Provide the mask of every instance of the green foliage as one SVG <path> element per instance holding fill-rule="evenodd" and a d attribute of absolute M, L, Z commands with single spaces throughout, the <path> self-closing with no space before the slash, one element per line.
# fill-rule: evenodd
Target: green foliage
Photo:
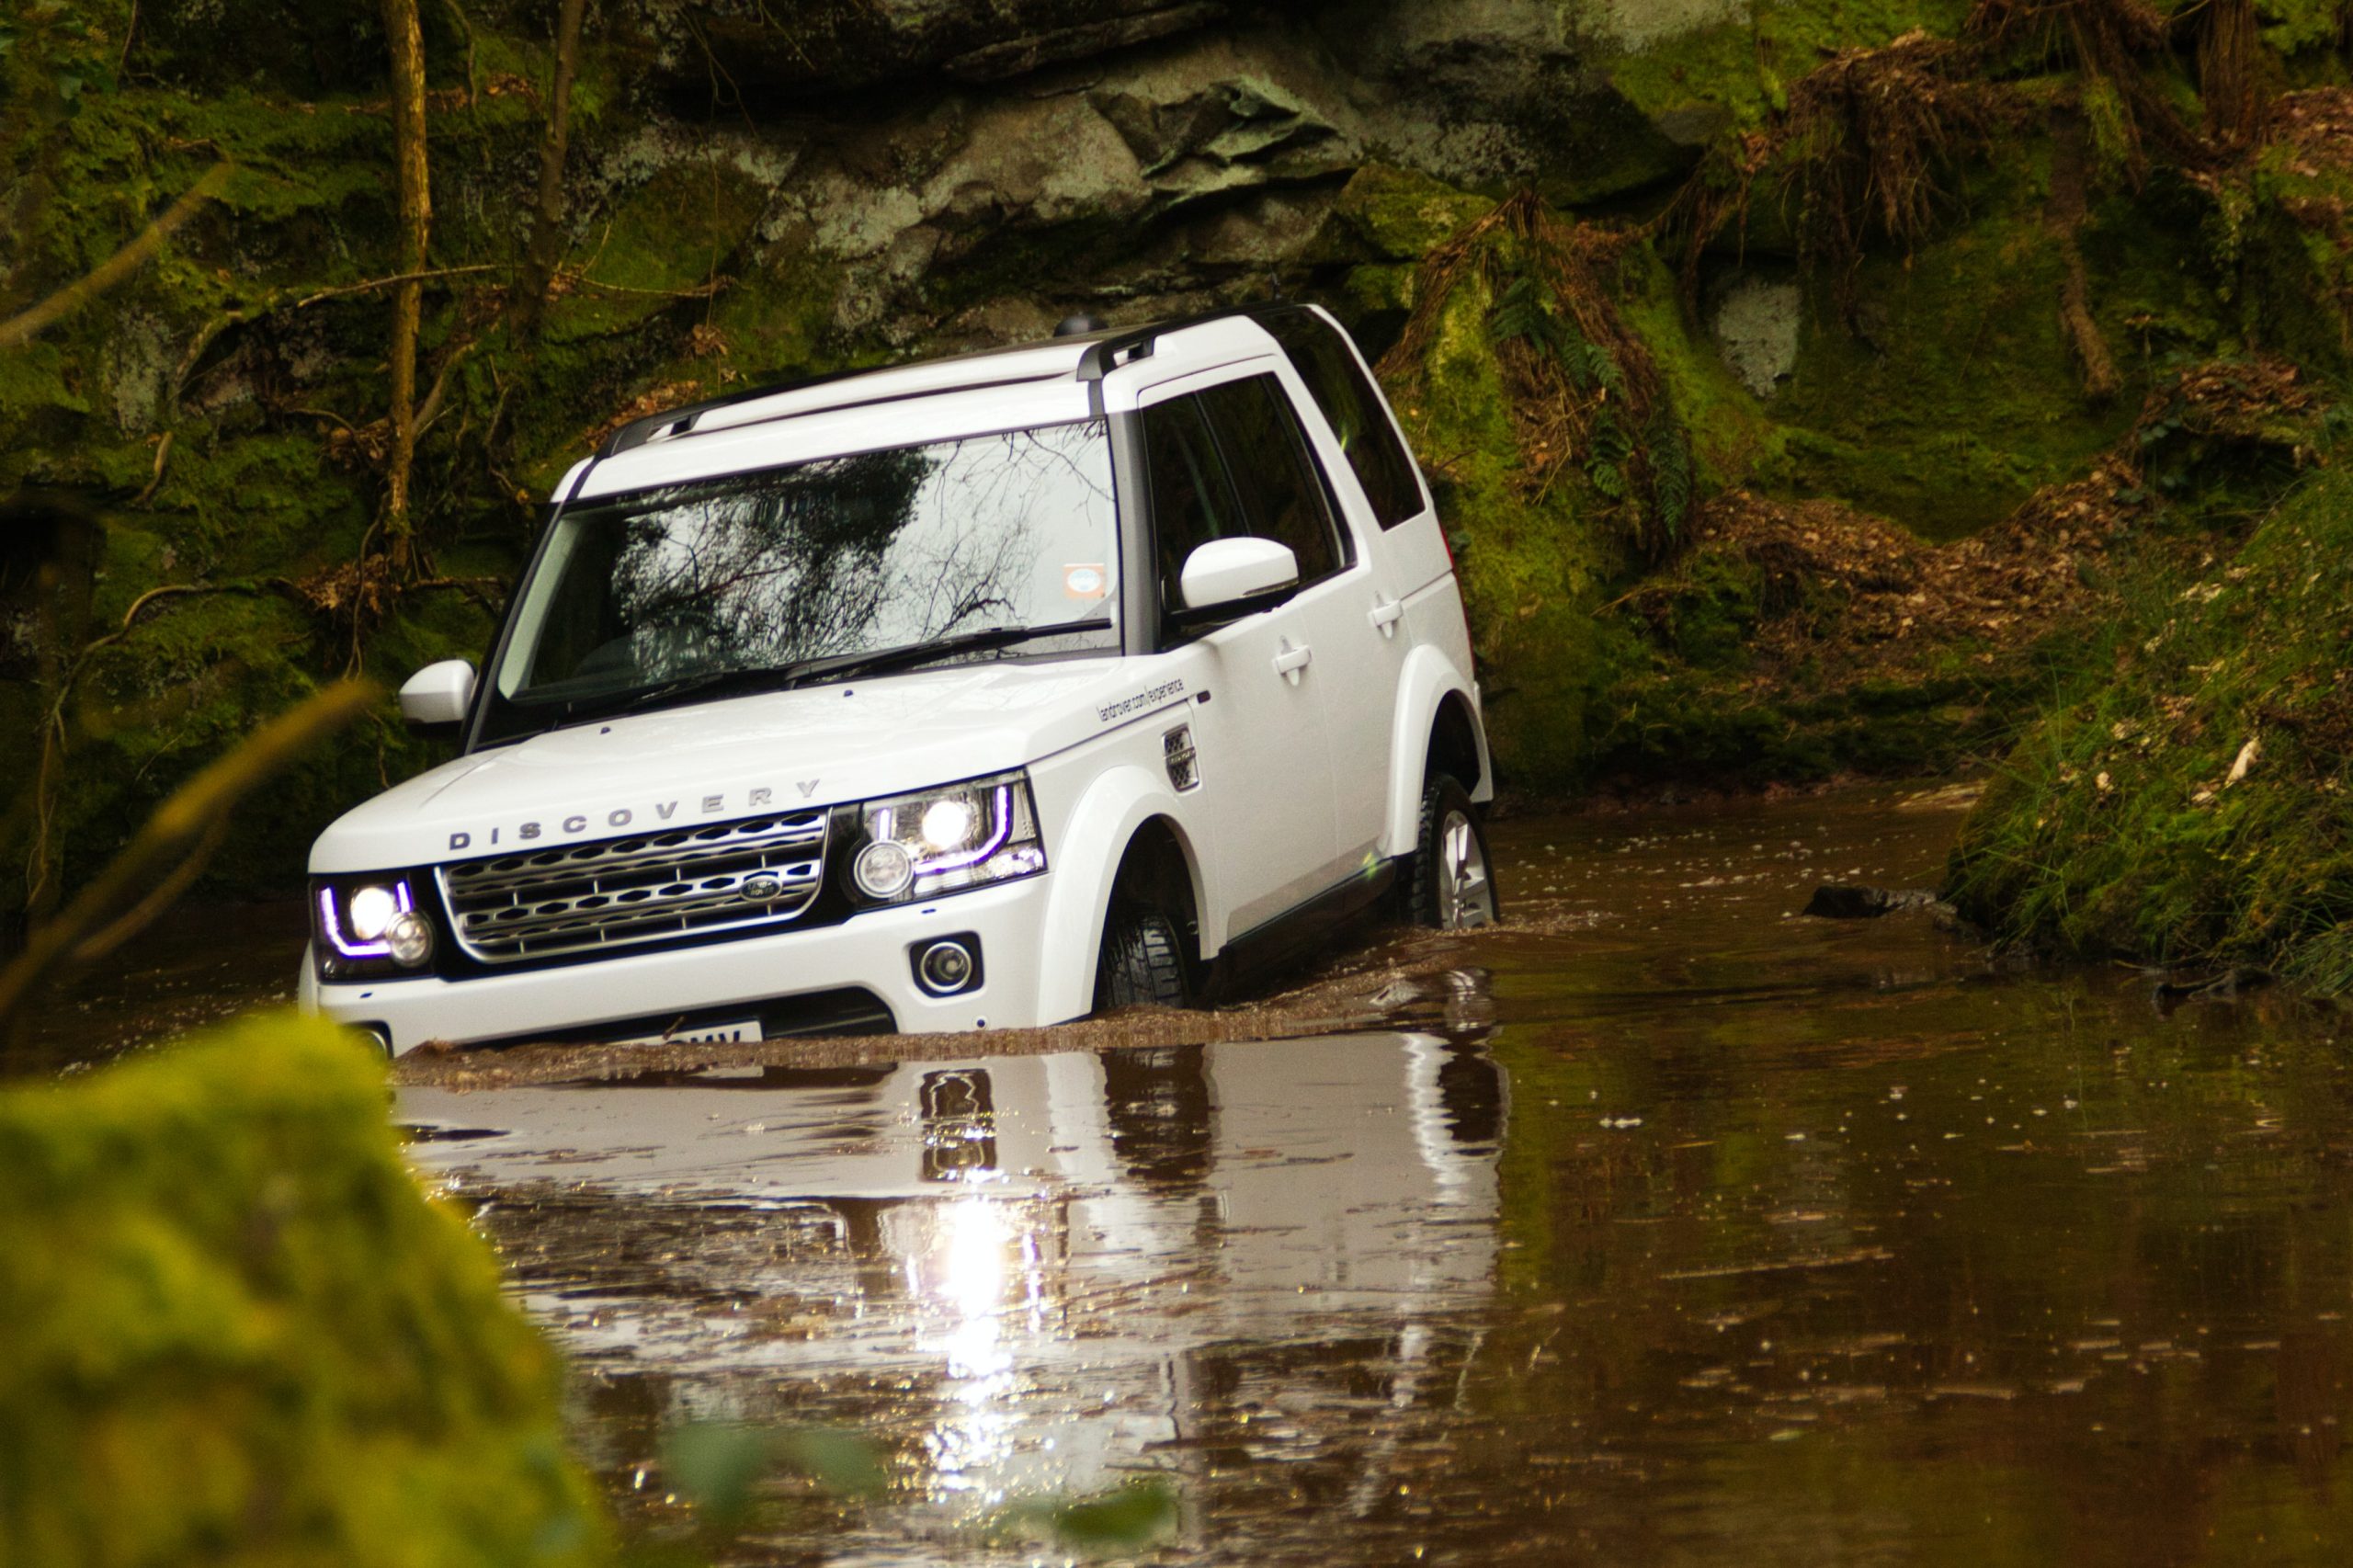
<path fill-rule="evenodd" d="M 587 1564 L 609 1560 L 606 1523 L 560 1443 L 554 1358 L 502 1295 L 491 1253 L 460 1221 L 422 1196 L 385 1122 L 382 1071 L 361 1044 L 320 1022 L 267 1017 L 73 1083 L 0 1093 L 0 1561 L 101 1567 L 200 1562 L 228 1564 Z"/>
<path fill-rule="evenodd" d="M 1181 1501 L 1176 1486 L 1164 1477 L 1145 1477 L 1085 1498 L 1032 1500 L 1007 1510 L 1006 1522 L 1020 1533 L 1043 1536 L 1063 1548 L 1089 1556 L 1132 1555 L 1165 1542 L 1176 1534 L 1181 1517 Z"/>
<path fill-rule="evenodd" d="M 1444 305 L 1418 387 L 1404 397 L 1398 411 L 1432 479 L 1441 511 L 1460 541 L 1458 563 L 1470 609 L 1473 642 L 1485 670 L 1490 739 L 1503 768 L 1524 782 L 1552 789 L 1573 782 L 1584 774 L 1584 704 L 1592 681 L 1590 610 L 1603 584 L 1621 569 L 1622 546 L 1614 531 L 1593 525 L 1591 505 L 1573 483 L 1541 488 L 1522 457 L 1490 324 L 1491 296 L 1482 278 L 1468 277 Z"/>
<path fill-rule="evenodd" d="M 1694 480 L 1690 439 L 1681 421 L 1675 415 L 1671 403 L 1662 403 L 1644 431 L 1643 445 L 1650 456 L 1654 498 L 1663 529 L 1670 541 L 1679 538 L 1692 506 Z"/>
<path fill-rule="evenodd" d="M 660 1458 L 665 1476 L 694 1510 L 707 1530 L 731 1535 L 755 1522 L 761 1484 L 780 1471 L 808 1477 L 835 1498 L 858 1498 L 880 1495 L 888 1482 L 882 1460 L 870 1440 L 853 1433 L 822 1428 L 776 1429 L 730 1423 L 705 1422 L 685 1425 L 664 1435 Z"/>
<path fill-rule="evenodd" d="M 1573 324 L 1555 315 L 1543 301 L 1542 290 L 1532 278 L 1521 277 L 1509 283 L 1490 317 L 1489 330 L 1495 342 L 1525 341 L 1552 360 L 1575 393 L 1591 401 L 1581 467 L 1593 490 L 1607 502 L 1623 504 L 1634 497 L 1631 470 L 1640 448 L 1619 413 L 1625 405 L 1626 378 L 1608 350 L 1587 339 Z M 1645 429 L 1654 433 L 1664 431 L 1679 443 L 1680 437 L 1670 409 L 1662 405 Z"/>
<path fill-rule="evenodd" d="M 2163 961 L 2271 963 L 2329 992 L 2353 987 L 2353 478 L 2333 469 L 2308 482 L 2264 522 L 2234 558 L 2144 578 L 2126 613 L 2089 648 L 2080 678 L 2057 690 L 1971 820 L 1952 862 L 1952 892 L 1968 913 L 2008 938 L 2073 953 L 2112 952 Z"/>

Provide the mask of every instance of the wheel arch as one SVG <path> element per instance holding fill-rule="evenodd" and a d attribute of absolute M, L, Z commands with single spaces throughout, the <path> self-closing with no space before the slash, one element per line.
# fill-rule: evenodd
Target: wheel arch
<path fill-rule="evenodd" d="M 1434 761 L 1455 774 L 1476 802 L 1494 798 L 1493 769 L 1476 689 L 1453 662 L 1433 647 L 1415 648 L 1402 674 L 1393 722 L 1392 774 L 1383 854 L 1392 858 L 1410 854 L 1415 848 L 1422 792 Z"/>
<path fill-rule="evenodd" d="M 1104 926 L 1115 897 L 1139 883 L 1163 896 L 1180 892 L 1186 908 L 1170 912 L 1189 924 L 1187 959 L 1196 969 L 1206 961 L 1201 937 L 1214 896 L 1205 860 L 1166 782 L 1138 767 L 1122 767 L 1099 778 L 1074 813 L 1054 866 L 1055 892 L 1050 902 L 1042 938 L 1039 999 L 1040 1022 L 1060 1022 L 1084 1016 L 1092 1008 Z"/>

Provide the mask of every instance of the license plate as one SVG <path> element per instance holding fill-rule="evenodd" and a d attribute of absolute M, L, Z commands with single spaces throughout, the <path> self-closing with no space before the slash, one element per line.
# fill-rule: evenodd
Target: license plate
<path fill-rule="evenodd" d="M 680 1029 L 671 1033 L 628 1038 L 609 1042 L 618 1046 L 661 1046 L 665 1045 L 756 1042 L 765 1038 L 759 1021 L 755 1019 Z"/>

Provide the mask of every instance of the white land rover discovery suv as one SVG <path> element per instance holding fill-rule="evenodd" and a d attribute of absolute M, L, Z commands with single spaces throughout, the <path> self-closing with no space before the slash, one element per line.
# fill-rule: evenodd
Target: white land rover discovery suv
<path fill-rule="evenodd" d="M 461 661 L 420 670 L 400 694 L 408 719 L 457 734 L 462 755 L 345 814 L 314 845 L 303 1003 L 404 1052 L 426 1041 L 739 1040 L 840 1030 L 939 1031 L 1052 1024 L 1108 1006 L 1197 1000 L 1381 903 L 1435 926 L 1481 924 L 1497 914 L 1478 806 L 1493 787 L 1460 591 L 1429 493 L 1359 355 L 1324 312 L 1279 304 L 742 394 L 634 422 L 567 475 L 481 679 Z"/>

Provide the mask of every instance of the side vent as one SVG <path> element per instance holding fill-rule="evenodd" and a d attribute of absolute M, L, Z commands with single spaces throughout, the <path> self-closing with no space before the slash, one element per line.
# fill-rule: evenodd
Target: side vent
<path fill-rule="evenodd" d="M 1195 744 L 1188 724 L 1181 724 L 1165 733 L 1164 739 L 1165 763 L 1172 786 L 1179 792 L 1189 792 L 1200 787 L 1201 778 Z"/>

